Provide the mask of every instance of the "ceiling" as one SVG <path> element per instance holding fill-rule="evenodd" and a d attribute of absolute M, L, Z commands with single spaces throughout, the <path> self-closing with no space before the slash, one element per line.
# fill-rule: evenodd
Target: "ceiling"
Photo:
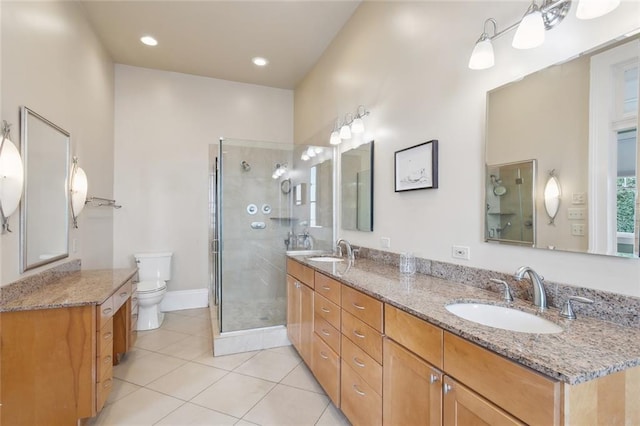
<path fill-rule="evenodd" d="M 114 0 L 103 1 L 81 0 L 89 21 L 116 63 L 197 75 L 287 89 L 293 89 L 313 66 L 358 6 L 360 0 L 328 1 L 171 1 L 149 0 L 120 1 Z M 152 35 L 160 43 L 154 47 L 145 46 L 139 40 L 142 35 Z M 250 60 L 257 55 L 267 58 L 270 63 L 265 67 L 257 67 Z"/>

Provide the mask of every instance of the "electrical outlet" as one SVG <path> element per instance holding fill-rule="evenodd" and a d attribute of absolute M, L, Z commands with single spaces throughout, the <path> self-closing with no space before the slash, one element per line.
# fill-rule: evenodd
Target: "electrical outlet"
<path fill-rule="evenodd" d="M 585 209 L 583 208 L 568 208 L 568 219 L 571 220 L 584 220 L 586 215 Z"/>
<path fill-rule="evenodd" d="M 571 232 L 573 236 L 584 236 L 585 234 L 585 224 L 572 224 L 571 227 Z"/>
<path fill-rule="evenodd" d="M 453 247 L 452 245 L 452 257 L 454 258 L 468 260 L 470 259 L 470 248 L 466 246 L 458 246 L 454 245 Z"/>
<path fill-rule="evenodd" d="M 380 241 L 381 247 L 382 248 L 384 248 L 389 249 L 391 246 L 390 238 L 388 237 L 381 237 Z"/>

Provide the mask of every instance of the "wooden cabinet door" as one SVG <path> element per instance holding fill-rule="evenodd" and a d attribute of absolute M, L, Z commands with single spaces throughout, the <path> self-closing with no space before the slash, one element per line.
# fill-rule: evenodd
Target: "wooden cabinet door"
<path fill-rule="evenodd" d="M 307 365 L 311 365 L 311 357 L 313 341 L 314 296 L 314 291 L 305 285 L 301 285 L 299 289 L 300 297 L 300 354 Z"/>
<path fill-rule="evenodd" d="M 287 275 L 287 335 L 293 346 L 299 351 L 301 350 L 300 333 L 301 322 L 300 297 L 300 292 L 301 284 L 296 279 L 289 275 Z"/>
<path fill-rule="evenodd" d="M 444 400 L 443 409 L 443 426 L 457 426 L 480 425 L 502 426 L 525 425 L 510 415 L 472 391 L 449 377 L 445 375 L 443 385 Z"/>
<path fill-rule="evenodd" d="M 440 425 L 442 421 L 442 373 L 417 356 L 388 338 L 384 338 L 383 385 L 383 424 L 403 426 L 412 425 L 426 425 L 433 426 Z"/>

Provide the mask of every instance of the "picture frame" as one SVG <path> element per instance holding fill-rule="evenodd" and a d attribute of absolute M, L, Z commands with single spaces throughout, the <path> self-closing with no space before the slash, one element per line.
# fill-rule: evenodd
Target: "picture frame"
<path fill-rule="evenodd" d="M 411 147 L 400 150 L 395 152 L 394 159 L 395 192 L 400 192 L 424 189 L 434 189 L 438 188 L 438 140 L 434 139 Z"/>

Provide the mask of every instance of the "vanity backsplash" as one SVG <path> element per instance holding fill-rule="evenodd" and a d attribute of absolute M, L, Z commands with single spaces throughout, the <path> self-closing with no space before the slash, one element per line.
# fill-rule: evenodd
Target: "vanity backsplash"
<path fill-rule="evenodd" d="M 26 277 L 2 287 L 0 287 L 0 304 L 9 302 L 23 295 L 31 293 L 43 287 L 52 282 L 55 282 L 57 278 L 81 270 L 81 259 L 74 259 L 43 271 Z"/>
<path fill-rule="evenodd" d="M 594 304 L 574 304 L 574 310 L 578 316 L 583 315 L 627 326 L 640 328 L 640 298 L 598 290 L 573 286 L 544 280 L 549 306 L 560 309 L 570 295 L 582 296 L 594 300 Z M 533 287 L 528 279 L 518 281 L 510 274 L 416 257 L 416 267 L 417 273 L 434 276 L 439 278 L 496 292 L 497 295 L 501 294 L 502 287 L 490 281 L 490 277 L 506 281 L 511 288 L 513 297 L 529 301 L 533 300 Z M 398 266 L 400 261 L 400 254 L 363 247 L 353 247 L 359 249 L 356 261 L 360 258 L 367 258 L 383 264 Z"/>

